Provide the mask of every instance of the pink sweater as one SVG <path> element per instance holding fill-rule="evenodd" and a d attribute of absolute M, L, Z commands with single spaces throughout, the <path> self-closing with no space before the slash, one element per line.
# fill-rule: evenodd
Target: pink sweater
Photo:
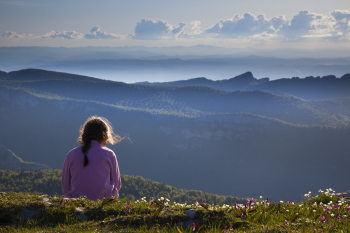
<path fill-rule="evenodd" d="M 93 200 L 102 199 L 106 193 L 106 198 L 109 198 L 113 196 L 119 196 L 119 191 L 121 187 L 121 179 L 117 160 L 114 152 L 106 147 L 100 145 L 98 141 L 92 140 L 90 149 L 88 150 L 87 155 L 89 163 L 85 168 L 83 166 L 84 156 L 82 152 L 82 146 L 75 148 L 68 153 L 64 162 L 62 173 L 62 178 L 61 180 L 63 193 L 69 198 L 76 198 L 82 196 L 87 196 L 88 199 Z"/>

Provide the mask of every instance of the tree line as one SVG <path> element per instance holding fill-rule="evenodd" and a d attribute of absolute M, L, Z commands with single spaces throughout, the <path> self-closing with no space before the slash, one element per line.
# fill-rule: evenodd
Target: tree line
<path fill-rule="evenodd" d="M 201 203 L 223 203 L 228 204 L 241 203 L 245 203 L 247 199 L 228 196 L 222 196 L 208 193 L 196 190 L 186 190 L 180 189 L 147 179 L 145 179 L 140 176 L 121 175 L 122 187 L 120 191 L 120 198 L 125 198 L 125 197 L 137 200 L 141 199 L 142 197 L 146 197 L 147 199 L 164 197 L 179 203 L 191 203 L 196 200 Z M 62 171 L 58 169 L 52 170 L 40 170 L 36 171 L 24 170 L 0 170 L 0 192 L 20 192 L 40 194 L 47 194 L 51 196 L 56 195 L 63 195 L 61 185 L 61 177 Z"/>

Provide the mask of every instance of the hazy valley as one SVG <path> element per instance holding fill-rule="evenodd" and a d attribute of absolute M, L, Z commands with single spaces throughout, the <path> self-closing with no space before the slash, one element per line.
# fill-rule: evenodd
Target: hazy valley
<path fill-rule="evenodd" d="M 23 160 L 43 164 L 55 169 L 61 169 L 66 153 L 77 145 L 78 129 L 88 116 L 97 115 L 105 117 L 111 121 L 116 131 L 122 135 L 130 137 L 111 148 L 116 152 L 122 174 L 137 175 L 183 189 L 196 189 L 211 193 L 241 197 L 262 195 L 274 199 L 300 199 L 305 190 L 316 191 L 320 188 L 331 187 L 342 192 L 348 176 L 349 153 L 350 119 L 350 81 L 349 76 L 280 80 L 249 84 L 253 76 L 249 73 L 236 77 L 240 83 L 249 83 L 244 90 L 234 91 L 225 91 L 209 87 L 185 85 L 181 86 L 144 85 L 128 84 L 63 73 L 32 69 L 0 74 L 1 126 L 0 141 Z M 316 97 L 309 101 L 304 96 L 311 93 Z"/>

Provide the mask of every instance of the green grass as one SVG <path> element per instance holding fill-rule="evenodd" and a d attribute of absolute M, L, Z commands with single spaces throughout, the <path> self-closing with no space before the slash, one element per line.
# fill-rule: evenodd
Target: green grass
<path fill-rule="evenodd" d="M 144 198 L 136 200 L 129 198 L 91 201 L 84 198 L 72 199 L 64 199 L 58 196 L 48 197 L 23 193 L 11 192 L 0 194 L 0 232 L 12 231 L 21 232 L 193 232 L 191 226 L 186 228 L 175 225 L 180 222 L 185 222 L 190 219 L 184 212 L 189 209 L 195 209 L 197 213 L 193 227 L 195 232 L 298 232 L 350 232 L 349 212 L 350 208 L 348 203 L 334 195 L 329 191 L 315 195 L 306 194 L 305 200 L 297 203 L 287 202 L 271 203 L 261 197 L 259 200 L 254 200 L 253 205 L 248 203 L 244 205 L 208 204 L 200 203 L 190 204 L 173 202 L 164 198 L 156 199 L 150 207 L 151 200 Z M 18 217 L 18 213 L 25 209 L 37 210 L 42 209 L 34 218 L 26 221 Z M 83 211 L 88 220 L 84 222 L 79 216 L 78 211 Z M 172 210 L 167 213 L 162 213 L 161 210 Z M 132 208 L 127 210 L 127 206 Z"/>

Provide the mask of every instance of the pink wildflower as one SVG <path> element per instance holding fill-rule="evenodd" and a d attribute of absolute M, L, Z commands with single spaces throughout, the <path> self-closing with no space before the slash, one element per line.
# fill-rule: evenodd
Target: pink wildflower
<path fill-rule="evenodd" d="M 111 220 L 107 223 L 109 224 L 114 221 L 116 220 L 114 219 Z"/>
<path fill-rule="evenodd" d="M 247 204 L 250 206 L 255 200 L 253 198 L 251 199 L 247 199 Z"/>
<path fill-rule="evenodd" d="M 191 226 L 192 231 L 195 231 L 196 227 L 196 224 L 194 222 Z"/>
<path fill-rule="evenodd" d="M 126 205 L 126 213 L 132 209 L 129 205 Z"/>
<path fill-rule="evenodd" d="M 149 206 L 150 206 L 154 203 L 154 199 L 152 199 Z"/>
<path fill-rule="evenodd" d="M 233 231 L 232 224 L 230 224 L 230 227 L 225 230 L 224 233 L 231 231 L 232 232 Z"/>
<path fill-rule="evenodd" d="M 289 223 L 286 219 L 285 221 L 285 225 L 289 226 Z"/>

